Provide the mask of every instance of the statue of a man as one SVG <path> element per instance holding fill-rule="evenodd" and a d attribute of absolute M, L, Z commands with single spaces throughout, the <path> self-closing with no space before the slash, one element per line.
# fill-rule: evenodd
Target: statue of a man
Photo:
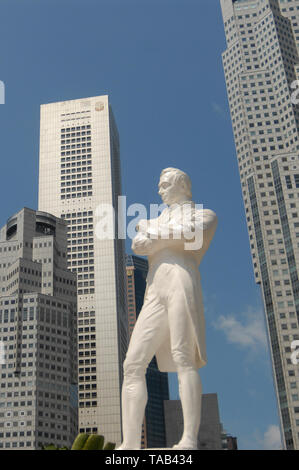
<path fill-rule="evenodd" d="M 200 278 L 198 267 L 214 235 L 217 224 L 216 214 L 210 210 L 198 209 L 192 200 L 190 179 L 183 171 L 173 168 L 168 168 L 162 171 L 159 184 L 159 195 L 167 206 L 156 220 L 141 220 L 137 227 L 138 232 L 132 243 L 132 248 L 136 255 L 148 256 L 149 268 L 144 303 L 132 334 L 124 365 L 124 379 L 122 391 L 123 441 L 118 450 L 133 449 L 140 449 L 142 424 L 147 400 L 147 390 L 145 376 L 147 367 L 155 354 L 161 372 L 177 372 L 184 420 L 184 430 L 180 442 L 173 448 L 180 449 L 197 449 L 197 441 L 200 422 L 202 389 L 198 369 L 206 365 L 205 323 Z"/>

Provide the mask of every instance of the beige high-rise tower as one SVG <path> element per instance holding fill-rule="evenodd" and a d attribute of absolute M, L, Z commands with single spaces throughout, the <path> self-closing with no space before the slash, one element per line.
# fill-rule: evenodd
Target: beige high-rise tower
<path fill-rule="evenodd" d="M 288 449 L 299 449 L 299 370 L 293 359 L 292 353 L 299 336 L 299 282 L 298 277 L 299 249 L 299 108 L 292 97 L 294 81 L 298 79 L 299 11 L 299 1 L 273 0 L 221 0 L 221 4 L 228 49 L 222 54 L 238 161 L 255 278 L 262 290 L 273 369 L 273 373 L 281 424 L 284 447 Z"/>
<path fill-rule="evenodd" d="M 125 264 L 124 239 L 99 240 L 96 235 L 96 227 L 99 220 L 96 212 L 99 205 L 108 204 L 117 209 L 117 198 L 121 193 L 118 133 L 107 95 L 41 105 L 40 134 L 39 203 L 39 210 L 44 210 L 65 219 L 69 224 L 68 239 L 68 268 L 77 273 L 78 293 L 79 427 L 80 431 L 104 434 L 106 439 L 117 443 L 121 442 L 121 401 L 122 365 L 127 347 L 127 321 L 125 283 Z"/>

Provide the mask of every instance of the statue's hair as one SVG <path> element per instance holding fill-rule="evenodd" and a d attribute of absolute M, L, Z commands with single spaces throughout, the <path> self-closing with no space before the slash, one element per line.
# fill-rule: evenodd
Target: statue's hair
<path fill-rule="evenodd" d="M 163 170 L 162 171 L 160 177 L 161 177 L 167 173 L 169 173 L 173 174 L 173 178 L 175 182 L 175 183 L 179 183 L 184 185 L 186 192 L 187 197 L 192 198 L 191 187 L 191 181 L 189 177 L 186 173 L 179 169 L 170 167 Z"/>

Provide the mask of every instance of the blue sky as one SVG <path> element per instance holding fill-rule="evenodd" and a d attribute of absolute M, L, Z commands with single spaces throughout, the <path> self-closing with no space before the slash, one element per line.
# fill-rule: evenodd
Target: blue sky
<path fill-rule="evenodd" d="M 201 266 L 206 313 L 208 366 L 201 370 L 204 393 L 218 393 L 221 419 L 226 430 L 237 436 L 240 449 L 269 449 L 278 447 L 278 416 L 268 347 L 264 332 L 264 319 L 260 291 L 254 280 L 239 178 L 221 59 L 225 41 L 219 0 L 42 0 L 2 0 L 0 7 L 0 79 L 6 85 L 6 104 L 0 106 L 0 149 L 1 161 L 0 184 L 0 226 L 4 225 L 8 217 L 24 206 L 37 209 L 39 133 L 39 106 L 43 103 L 105 94 L 109 95 L 120 134 L 123 191 L 129 203 L 160 203 L 157 188 L 160 171 L 169 165 L 181 168 L 191 176 L 193 184 L 193 199 L 216 211 L 219 221 L 217 234 Z M 177 397 L 175 378 L 171 376 L 171 397 Z"/>

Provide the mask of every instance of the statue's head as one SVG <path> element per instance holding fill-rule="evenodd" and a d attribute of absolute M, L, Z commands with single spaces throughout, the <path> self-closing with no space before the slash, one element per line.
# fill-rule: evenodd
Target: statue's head
<path fill-rule="evenodd" d="M 169 205 L 183 202 L 187 200 L 191 200 L 192 196 L 191 189 L 191 182 L 189 176 L 181 170 L 174 168 L 166 168 L 161 172 L 159 186 L 159 194 L 165 204 Z"/>

